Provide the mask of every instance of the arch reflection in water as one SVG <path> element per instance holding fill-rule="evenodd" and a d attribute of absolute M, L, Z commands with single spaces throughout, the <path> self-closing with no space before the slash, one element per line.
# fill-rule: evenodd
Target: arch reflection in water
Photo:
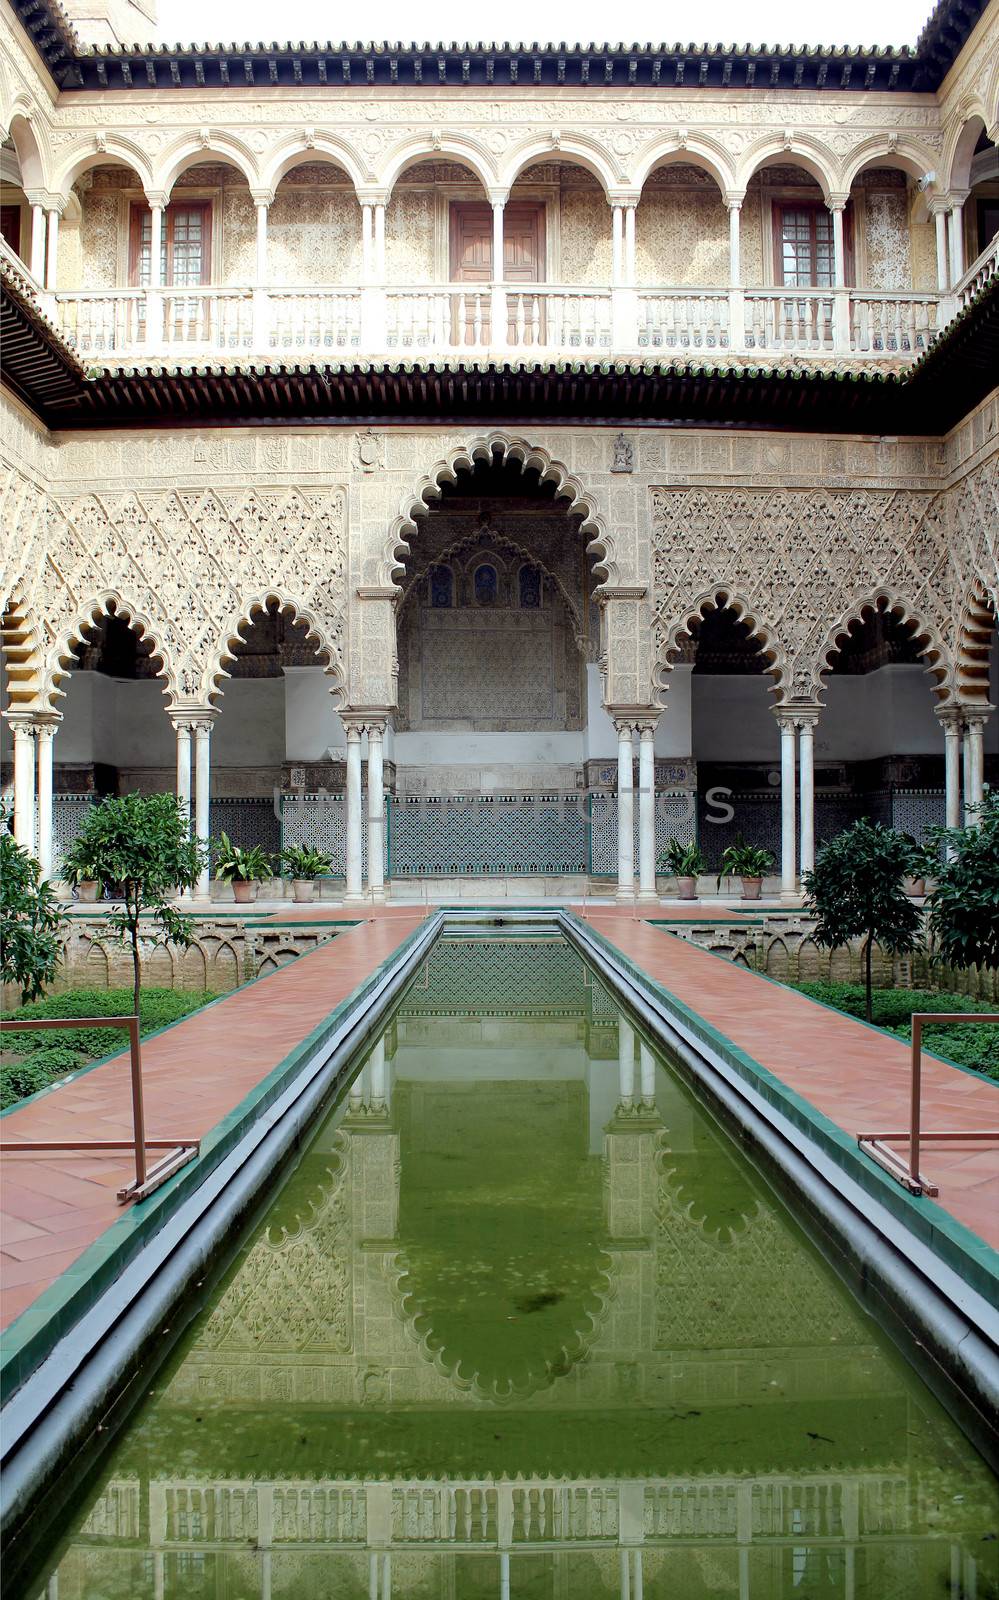
<path fill-rule="evenodd" d="M 366 1060 L 118 1444 L 37 1590 L 84 1600 L 244 1597 L 546 1597 L 579 1600 L 820 1597 L 877 1600 L 995 1593 L 998 1513 L 995 1484 L 983 1464 L 759 1179 L 563 941 L 526 934 L 509 938 L 444 937 Z"/>

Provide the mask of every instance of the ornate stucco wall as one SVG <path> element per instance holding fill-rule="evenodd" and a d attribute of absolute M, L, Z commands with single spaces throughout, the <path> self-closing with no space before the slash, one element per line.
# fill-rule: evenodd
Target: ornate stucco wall
<path fill-rule="evenodd" d="M 48 435 L 15 404 L 5 406 L 1 589 L 11 600 L 11 688 L 17 704 L 40 707 L 57 691 L 72 643 L 112 601 L 157 643 L 172 704 L 203 704 L 223 687 L 231 643 L 251 610 L 273 595 L 308 627 L 348 705 L 388 706 L 397 700 L 396 586 L 430 501 L 476 459 L 492 456 L 533 467 L 558 486 L 568 544 L 587 554 L 601 612 L 599 650 L 607 704 L 648 706 L 669 682 L 669 668 L 689 620 L 721 592 L 748 618 L 769 654 L 780 700 L 815 699 L 827 653 L 848 622 L 881 596 L 915 624 L 942 698 L 968 699 L 981 692 L 968 668 L 966 631 L 986 600 L 999 600 L 999 394 L 994 394 L 944 441 L 728 434 L 696 429 L 631 429 L 632 471 L 616 471 L 615 429 L 557 427 L 506 432 L 477 428 L 227 430 Z"/>

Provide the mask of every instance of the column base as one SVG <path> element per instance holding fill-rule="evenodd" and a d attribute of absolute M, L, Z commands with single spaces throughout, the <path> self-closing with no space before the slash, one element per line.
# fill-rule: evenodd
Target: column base
<path fill-rule="evenodd" d="M 802 891 L 797 887 L 793 889 L 781 889 L 779 895 L 780 903 L 789 904 L 800 904 L 802 899 Z"/>
<path fill-rule="evenodd" d="M 629 904 L 633 903 L 636 897 L 635 892 L 633 888 L 624 888 L 620 886 L 616 889 L 614 898 L 616 902 L 624 904 Z"/>
<path fill-rule="evenodd" d="M 345 891 L 343 898 L 342 905 L 363 905 L 368 903 L 368 898 L 363 891 Z"/>
<path fill-rule="evenodd" d="M 658 904 L 660 898 L 657 891 L 653 890 L 639 890 L 637 897 L 639 904 Z"/>
<path fill-rule="evenodd" d="M 384 885 L 371 887 L 369 894 L 371 904 L 386 904 L 389 898 Z"/>

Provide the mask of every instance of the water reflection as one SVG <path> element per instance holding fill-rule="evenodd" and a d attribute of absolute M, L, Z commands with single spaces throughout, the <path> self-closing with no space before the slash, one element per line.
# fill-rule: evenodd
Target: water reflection
<path fill-rule="evenodd" d="M 995 1595 L 999 1522 L 994 1480 L 755 1176 L 561 942 L 463 940 L 444 942 L 380 1040 L 116 1449 L 103 1478 L 36 1593 L 85 1600 L 449 1597 L 508 1596 L 555 1600 L 829 1597 L 878 1600 Z"/>

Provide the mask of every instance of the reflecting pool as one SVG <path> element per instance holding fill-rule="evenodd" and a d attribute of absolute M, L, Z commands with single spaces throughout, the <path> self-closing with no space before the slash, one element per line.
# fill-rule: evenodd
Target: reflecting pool
<path fill-rule="evenodd" d="M 511 1597 L 515 1600 L 818 1600 L 971 1600 L 999 1594 L 999 1501 L 988 1469 L 766 1186 L 560 938 L 443 937 L 335 1110 L 329 1115 L 106 1459 L 28 1593 L 66 1600 L 366 1600 Z"/>

